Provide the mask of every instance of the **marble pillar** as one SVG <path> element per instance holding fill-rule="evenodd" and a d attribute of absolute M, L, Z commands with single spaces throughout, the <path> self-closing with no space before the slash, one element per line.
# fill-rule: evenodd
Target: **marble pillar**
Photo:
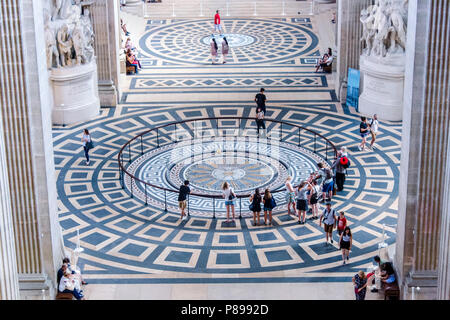
<path fill-rule="evenodd" d="M 3 0 L 0 8 L 2 16 L 0 27 L 1 69 L 2 89 L 0 93 L 1 109 L 4 130 L 7 168 L 9 181 L 10 201 L 13 214 L 13 223 L 16 257 L 19 278 L 20 294 L 23 299 L 37 294 L 41 295 L 43 290 L 52 297 L 55 292 L 56 272 L 64 255 L 63 241 L 57 215 L 56 185 L 53 152 L 51 114 L 53 104 L 49 85 L 45 46 L 42 2 L 30 0 Z"/>
<path fill-rule="evenodd" d="M 411 287 L 421 287 L 420 293 L 415 296 L 420 299 L 436 298 L 438 272 L 440 249 L 441 220 L 446 209 L 444 204 L 445 184 L 445 170 L 449 165 L 447 140 L 449 135 L 450 117 L 449 93 L 450 83 L 450 65 L 448 59 L 442 52 L 450 46 L 449 35 L 449 8 L 450 4 L 448 0 L 409 0 L 405 82 L 399 198 L 399 213 L 394 264 L 398 274 L 403 299 L 410 298 Z"/>
<path fill-rule="evenodd" d="M 118 1 L 104 0 L 95 0 L 91 7 L 91 13 L 93 26 L 95 37 L 95 51 L 97 59 L 97 73 L 99 97 L 101 106 L 117 106 L 120 97 L 119 86 L 119 80 L 120 68 L 119 59 L 120 43 L 119 36 L 120 22 L 118 18 L 119 6 Z"/>
<path fill-rule="evenodd" d="M 340 89 L 343 83 L 346 83 L 349 68 L 359 69 L 360 56 L 362 52 L 362 44 L 360 40 L 363 33 L 363 28 L 360 19 L 361 11 L 369 6 L 373 3 L 373 0 L 337 0 L 337 35 L 336 39 L 337 43 L 337 56 L 336 60 L 337 64 L 335 76 L 335 90 L 340 100 L 344 102 L 346 97 L 341 97 L 341 91 Z M 343 94 L 347 94 L 345 90 Z"/>
<path fill-rule="evenodd" d="M 17 269 L 14 236 L 10 198 L 9 182 L 8 177 L 4 142 L 3 127 L 1 119 L 2 117 L 0 112 L 0 300 L 14 300 L 19 299 L 19 287 Z M 2 69 L 3 65 L 0 65 L 0 90 L 4 91 L 3 85 L 4 83 L 2 76 Z M 3 21 L 2 16 L 2 12 L 0 9 L 0 21 Z M 3 29 L 0 25 L 0 31 Z"/>
<path fill-rule="evenodd" d="M 437 299 L 444 300 L 450 300 L 450 164 L 448 163 L 450 160 L 450 137 L 448 137 L 447 156 L 447 167 L 445 173 L 446 178 L 443 205 L 443 212 L 441 224 L 441 232 L 440 247 L 439 260 L 438 283 L 438 290 Z"/>

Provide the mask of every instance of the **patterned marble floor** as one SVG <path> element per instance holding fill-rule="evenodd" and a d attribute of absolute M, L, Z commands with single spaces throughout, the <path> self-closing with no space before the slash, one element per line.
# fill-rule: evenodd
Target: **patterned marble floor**
<path fill-rule="evenodd" d="M 54 128 L 55 161 L 58 178 L 59 215 L 66 246 L 69 251 L 75 248 L 79 229 L 81 247 L 85 248 L 77 262 L 91 283 L 217 283 L 240 282 L 308 282 L 347 281 L 377 253 L 385 223 L 386 242 L 391 244 L 395 241 L 401 132 L 401 124 L 381 122 L 376 151 L 357 151 L 359 114 L 340 105 L 330 85 L 330 77 L 312 72 L 318 53 L 318 39 L 315 33 L 315 21 L 311 18 L 225 20 L 225 32 L 232 35 L 232 59 L 228 65 L 208 65 L 208 47 L 203 39 L 210 36 L 210 22 L 205 20 L 180 21 L 176 20 L 149 21 L 146 32 L 140 39 L 141 57 L 144 67 L 140 74 L 127 78 L 127 89 L 123 94 L 120 107 L 103 108 L 99 117 L 85 124 Z M 237 220 L 234 227 L 225 226 L 222 219 L 213 219 L 209 216 L 194 216 L 182 223 L 173 203 L 166 214 L 160 204 L 151 203 L 147 207 L 139 197 L 130 198 L 128 189 L 121 189 L 117 159 L 118 151 L 125 142 L 146 129 L 175 121 L 199 118 L 233 116 L 252 117 L 254 110 L 253 98 L 259 86 L 264 86 L 269 100 L 267 117 L 291 122 L 312 129 L 328 138 L 338 147 L 344 145 L 349 148 L 352 162 L 345 190 L 334 198 L 333 207 L 345 211 L 354 235 L 354 246 L 349 264 L 342 266 L 337 245 L 324 247 L 324 236 L 316 221 L 300 226 L 282 210 L 275 214 L 273 227 L 253 227 L 248 218 Z M 89 127 L 97 146 L 91 153 L 91 165 L 86 167 L 80 142 L 81 129 Z M 287 141 L 294 133 L 285 131 L 284 137 Z M 156 199 L 162 195 L 154 191 L 150 196 Z M 154 166 L 149 172 L 159 172 Z"/>

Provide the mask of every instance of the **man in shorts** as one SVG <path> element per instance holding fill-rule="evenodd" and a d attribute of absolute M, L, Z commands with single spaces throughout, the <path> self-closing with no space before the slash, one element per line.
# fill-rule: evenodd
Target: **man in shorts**
<path fill-rule="evenodd" d="M 379 127 L 378 119 L 377 118 L 377 114 L 375 114 L 374 113 L 373 118 L 370 123 L 370 131 L 372 138 L 370 144 L 369 149 L 373 150 L 373 146 L 376 140 L 377 135 Z"/>
<path fill-rule="evenodd" d="M 322 220 L 324 224 L 324 229 L 326 237 L 326 241 L 325 246 L 326 244 L 327 246 L 329 238 L 331 243 L 333 243 L 332 234 L 333 230 L 336 226 L 336 220 L 337 222 L 335 209 L 331 209 L 331 202 L 326 202 L 326 207 L 323 211 L 323 212 L 319 221 L 319 226 L 321 227 Z"/>
<path fill-rule="evenodd" d="M 222 34 L 222 30 L 221 23 L 220 19 L 219 10 L 217 10 L 215 15 L 214 18 L 214 31 L 216 31 L 220 33 L 221 36 Z"/>
<path fill-rule="evenodd" d="M 180 210 L 181 210 L 181 217 L 182 221 L 188 220 L 187 219 L 187 215 L 185 214 L 185 210 L 187 206 L 187 201 L 186 201 L 188 193 L 189 195 L 190 193 L 190 188 L 188 187 L 189 183 L 189 181 L 187 180 L 185 180 L 183 185 L 180 186 L 179 193 L 178 201 Z"/>

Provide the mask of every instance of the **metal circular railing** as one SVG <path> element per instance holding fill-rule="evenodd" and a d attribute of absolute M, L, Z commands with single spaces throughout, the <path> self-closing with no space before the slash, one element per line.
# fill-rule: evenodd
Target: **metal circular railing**
<path fill-rule="evenodd" d="M 124 162 L 131 164 L 135 155 L 139 157 L 151 151 L 170 144 L 177 144 L 181 142 L 195 139 L 195 135 L 198 134 L 198 122 L 202 123 L 202 130 L 204 122 L 211 122 L 211 127 L 206 127 L 205 130 L 213 130 L 214 134 L 209 137 L 226 137 L 226 135 L 219 135 L 220 132 L 224 133 L 224 130 L 247 130 L 256 128 L 255 118 L 247 117 L 213 117 L 211 118 L 199 118 L 170 123 L 146 130 L 133 138 L 123 145 L 118 154 L 119 173 L 119 177 L 122 189 L 125 189 L 125 175 L 129 176 L 130 184 L 130 195 L 133 199 L 133 184 L 140 183 L 144 185 L 145 201 L 146 206 L 148 203 L 148 196 L 147 187 L 159 189 L 164 191 L 165 206 L 164 210 L 167 211 L 167 192 L 178 193 L 179 190 L 156 185 L 143 180 L 128 172 Z M 337 156 L 337 150 L 333 143 L 322 135 L 310 129 L 302 127 L 296 124 L 272 119 L 264 119 L 266 125 L 267 139 L 271 141 L 273 136 L 281 142 L 291 143 L 312 152 L 321 157 L 328 163 L 328 159 L 335 159 Z M 188 197 L 195 196 L 213 199 L 213 212 L 215 218 L 215 203 L 214 199 L 223 199 L 222 193 L 214 195 L 191 192 Z M 230 127 L 230 125 L 220 125 L 224 121 L 234 121 L 239 123 L 239 127 Z M 183 133 L 187 133 L 189 138 L 184 140 L 180 138 L 179 127 L 181 127 Z M 284 141 L 283 133 L 290 132 L 292 138 L 288 141 Z M 236 194 L 238 199 L 249 197 L 251 194 Z M 154 147 L 144 151 L 144 143 Z M 246 127 L 247 122 L 253 122 L 252 127 Z M 278 193 L 286 189 L 278 189 L 271 193 Z M 302 145 L 302 136 L 303 140 L 308 139 L 308 143 Z M 193 128 L 186 127 L 193 122 L 194 124 Z M 279 133 L 270 136 L 268 134 L 273 132 Z M 188 215 L 189 213 L 189 198 L 188 200 Z M 132 143 L 137 150 L 133 150 Z M 171 131 L 169 127 L 173 127 Z"/>

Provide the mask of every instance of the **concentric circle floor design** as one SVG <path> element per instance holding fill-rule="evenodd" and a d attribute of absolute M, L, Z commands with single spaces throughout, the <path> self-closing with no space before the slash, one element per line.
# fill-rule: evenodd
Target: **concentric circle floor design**
<path fill-rule="evenodd" d="M 239 196 L 251 194 L 258 187 L 262 192 L 267 188 L 272 191 L 284 189 L 284 184 L 287 177 L 291 175 L 294 186 L 309 177 L 310 173 L 317 170 L 316 164 L 325 160 L 309 151 L 290 143 L 282 143 L 268 139 L 247 139 L 242 137 L 231 143 L 217 140 L 211 141 L 194 140 L 190 142 L 171 144 L 148 152 L 134 160 L 127 168 L 127 172 L 150 185 L 176 191 L 185 180 L 189 180 L 194 193 L 208 196 L 221 196 L 221 186 L 225 181 L 229 182 Z M 144 183 L 133 181 L 133 195 L 145 202 L 146 201 L 157 207 L 165 207 L 168 202 L 170 211 L 177 212 L 177 192 L 163 192 L 153 187 L 145 187 Z M 213 217 L 212 206 L 203 205 L 208 201 L 212 203 L 213 199 L 199 196 L 189 196 L 190 214 L 194 216 Z M 279 207 L 275 211 L 283 210 L 286 200 L 284 192 L 273 193 Z M 217 201 L 213 204 L 217 218 L 225 215 L 225 206 L 223 201 Z M 245 207 L 243 214 L 240 202 L 238 206 L 243 216 L 249 216 L 247 201 L 244 201 Z M 131 189 L 131 182 L 129 177 L 125 175 L 125 185 Z M 149 198 L 147 189 L 154 191 Z"/>
<path fill-rule="evenodd" d="M 308 28 L 301 25 L 266 19 L 222 19 L 224 34 L 229 42 L 230 52 L 227 63 L 238 64 L 268 63 L 295 58 L 309 52 L 317 46 L 318 40 L 315 34 Z M 183 64 L 188 63 L 199 64 L 210 63 L 210 40 L 212 36 L 213 24 L 211 20 L 195 20 L 189 21 L 176 22 L 152 29 L 143 36 L 140 42 L 141 49 L 148 55 Z M 214 35 L 221 51 L 222 37 L 216 34 Z"/>

